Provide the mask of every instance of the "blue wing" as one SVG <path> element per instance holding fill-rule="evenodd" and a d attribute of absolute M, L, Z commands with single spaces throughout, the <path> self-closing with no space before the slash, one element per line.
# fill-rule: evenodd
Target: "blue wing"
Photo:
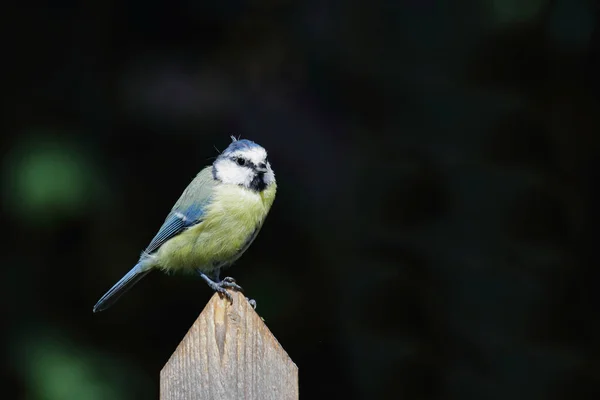
<path fill-rule="evenodd" d="M 150 254 L 157 250 L 160 246 L 170 239 L 177 235 L 186 229 L 202 222 L 202 217 L 204 213 L 204 207 L 201 205 L 195 205 L 185 210 L 171 212 L 156 235 L 145 250 L 143 253 Z"/>
<path fill-rule="evenodd" d="M 211 168 L 206 168 L 190 183 L 165 220 L 163 224 L 142 255 L 147 255 L 156 251 L 163 244 L 183 231 L 201 222 L 202 222 L 206 207 L 211 201 L 212 188 L 215 184 L 212 178 Z"/>

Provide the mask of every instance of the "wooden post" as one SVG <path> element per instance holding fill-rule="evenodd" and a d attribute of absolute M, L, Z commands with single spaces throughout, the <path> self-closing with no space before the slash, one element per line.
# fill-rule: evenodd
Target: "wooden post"
<path fill-rule="evenodd" d="M 163 368 L 160 374 L 160 400 L 236 400 L 240 399 L 255 400 L 297 400 L 299 396 L 297 367 L 292 361 L 246 299 L 242 293 L 230 291 L 234 300 L 233 304 L 216 294 L 211 299 Z"/>

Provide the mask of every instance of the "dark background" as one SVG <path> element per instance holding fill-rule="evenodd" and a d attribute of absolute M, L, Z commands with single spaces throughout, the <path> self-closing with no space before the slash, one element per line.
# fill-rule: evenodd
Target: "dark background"
<path fill-rule="evenodd" d="M 600 164 L 597 155 L 600 120 L 600 8 L 593 0 L 517 0 L 277 1 L 32 1 L 11 8 L 3 5 L 3 128 L 0 184 L 2 188 L 1 292 L 4 329 L 3 398 L 37 400 L 158 399 L 158 373 L 212 294 L 199 278 L 150 274 L 111 309 L 95 316 L 90 310 L 99 297 L 131 267 L 191 178 L 229 144 L 231 133 L 252 139 L 266 147 L 280 186 L 276 202 L 257 241 L 229 272 L 258 303 L 258 312 L 299 368 L 302 399 L 600 399 L 600 306 L 597 244 Z"/>

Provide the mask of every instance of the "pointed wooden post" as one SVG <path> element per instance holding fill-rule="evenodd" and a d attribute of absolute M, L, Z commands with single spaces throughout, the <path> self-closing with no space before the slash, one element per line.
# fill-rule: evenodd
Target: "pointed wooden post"
<path fill-rule="evenodd" d="M 242 294 L 230 291 L 234 300 L 233 304 L 216 294 L 211 299 L 163 368 L 160 374 L 160 400 L 236 400 L 240 399 L 257 400 L 295 400 L 299 399 L 298 384 L 298 369 L 255 311 Z"/>

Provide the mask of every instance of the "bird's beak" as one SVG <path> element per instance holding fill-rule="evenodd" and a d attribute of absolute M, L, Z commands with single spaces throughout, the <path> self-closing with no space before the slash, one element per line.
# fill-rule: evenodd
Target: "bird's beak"
<path fill-rule="evenodd" d="M 266 173 L 268 170 L 265 164 L 261 164 L 257 166 L 255 170 L 259 173 Z"/>

